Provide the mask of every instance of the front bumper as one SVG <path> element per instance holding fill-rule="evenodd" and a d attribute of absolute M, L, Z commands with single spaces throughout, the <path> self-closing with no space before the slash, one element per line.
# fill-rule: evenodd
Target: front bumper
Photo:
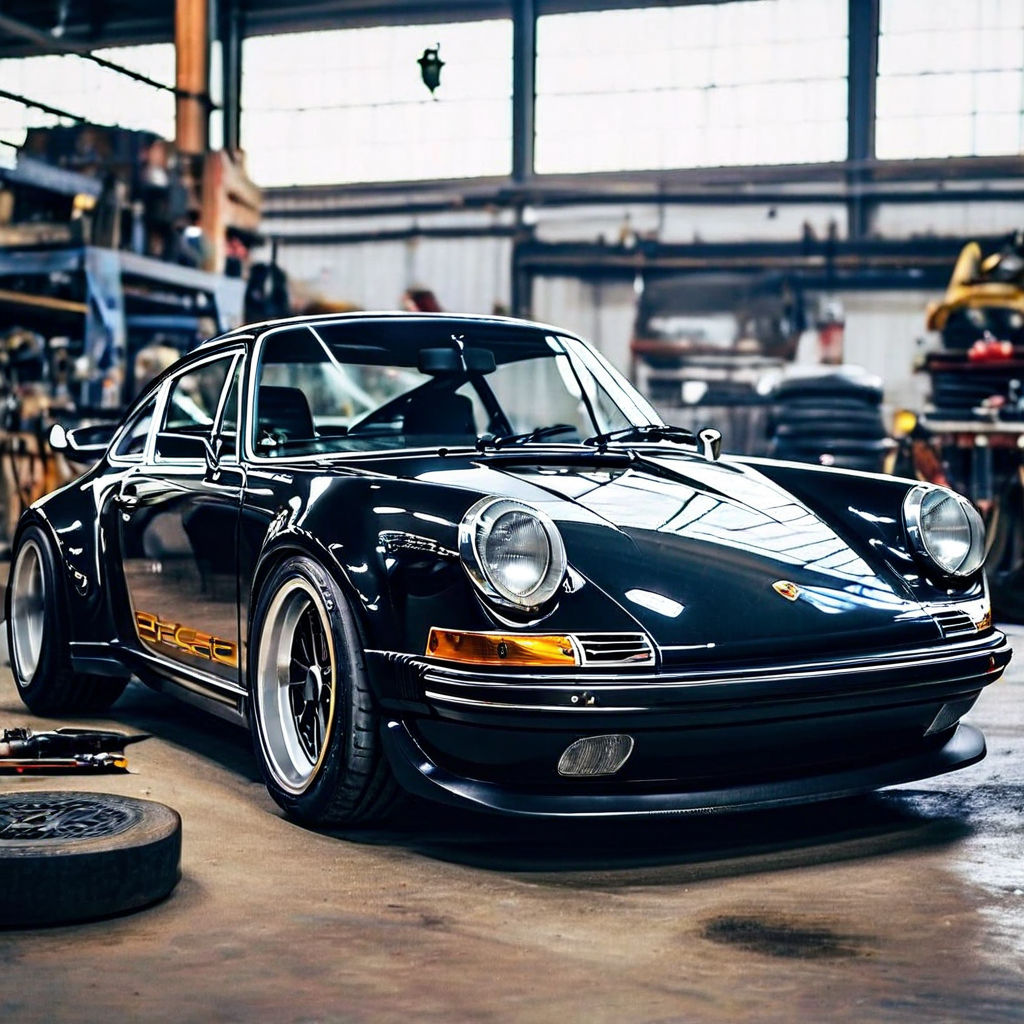
<path fill-rule="evenodd" d="M 560 792 L 525 790 L 458 775 L 434 763 L 418 744 L 405 724 L 391 721 L 385 729 L 385 747 L 400 783 L 410 792 L 438 802 L 511 815 L 542 817 L 586 817 L 624 815 L 702 815 L 770 808 L 838 798 L 949 772 L 981 761 L 987 751 L 981 731 L 962 723 L 941 748 L 853 769 L 782 780 L 705 789 L 662 792 L 580 792 L 578 787 Z"/>
<path fill-rule="evenodd" d="M 982 759 L 986 747 L 978 730 L 958 723 L 983 688 L 1001 675 L 1012 653 L 1005 637 L 997 631 L 981 638 L 858 657 L 672 672 L 539 674 L 468 671 L 409 657 L 401 659 L 401 699 L 386 702 L 385 750 L 400 782 L 409 790 L 432 799 L 513 814 L 566 815 L 705 813 L 825 799 L 945 773 Z M 635 740 L 634 753 L 617 774 L 598 777 L 561 777 L 556 768 L 560 754 L 576 739 L 623 732 Z"/>

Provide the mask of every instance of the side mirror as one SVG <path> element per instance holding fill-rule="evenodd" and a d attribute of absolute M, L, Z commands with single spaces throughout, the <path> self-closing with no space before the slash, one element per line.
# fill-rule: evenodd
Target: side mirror
<path fill-rule="evenodd" d="M 69 448 L 68 435 L 63 425 L 59 423 L 55 423 L 51 428 L 48 439 L 50 447 L 55 451 L 65 451 Z"/>
<path fill-rule="evenodd" d="M 59 423 L 52 426 L 49 436 L 49 444 L 52 449 L 63 453 L 65 458 L 76 463 L 91 464 L 101 457 L 107 449 L 118 426 L 118 423 L 103 423 L 79 427 L 69 431 Z"/>
<path fill-rule="evenodd" d="M 155 447 L 155 453 L 158 458 L 166 459 L 204 461 L 214 462 L 215 458 L 211 445 L 206 438 L 198 435 L 170 432 L 162 432 L 157 434 Z"/>

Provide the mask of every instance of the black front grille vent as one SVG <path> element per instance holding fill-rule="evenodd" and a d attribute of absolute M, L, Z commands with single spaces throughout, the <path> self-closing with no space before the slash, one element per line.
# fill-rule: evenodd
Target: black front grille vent
<path fill-rule="evenodd" d="M 932 617 L 937 624 L 944 638 L 969 635 L 977 633 L 977 627 L 970 615 L 966 612 L 961 610 L 952 610 L 934 613 Z"/>
<path fill-rule="evenodd" d="M 595 633 L 593 634 L 576 634 L 584 665 L 609 665 L 649 664 L 654 661 L 654 652 L 650 642 L 643 633 Z"/>

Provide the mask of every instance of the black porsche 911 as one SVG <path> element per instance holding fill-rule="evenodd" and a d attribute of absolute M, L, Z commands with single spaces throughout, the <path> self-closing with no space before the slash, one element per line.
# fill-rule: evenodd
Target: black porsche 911
<path fill-rule="evenodd" d="M 984 530 L 975 508 L 950 490 L 905 480 L 757 459 L 721 458 L 718 433 L 667 427 L 640 395 L 585 342 L 557 328 L 496 318 L 361 314 L 276 321 L 243 328 L 204 344 L 150 386 L 119 426 L 54 430 L 53 444 L 93 468 L 27 510 L 16 533 L 7 603 L 9 645 L 18 692 L 30 709 L 47 716 L 104 710 L 133 676 L 248 727 L 271 795 L 292 817 L 315 824 L 351 824 L 379 817 L 403 789 L 437 801 L 522 815 L 705 813 L 829 798 L 947 772 L 983 758 L 985 740 L 961 718 L 1011 657 L 1006 639 L 992 624 L 984 572 Z"/>

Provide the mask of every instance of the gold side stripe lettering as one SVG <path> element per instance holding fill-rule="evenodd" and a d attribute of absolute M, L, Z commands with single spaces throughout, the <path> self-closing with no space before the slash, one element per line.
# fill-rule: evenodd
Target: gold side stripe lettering
<path fill-rule="evenodd" d="M 164 620 L 150 612 L 138 611 L 135 615 L 136 628 L 139 638 L 146 643 L 167 646 L 201 659 L 235 668 L 239 665 L 237 644 L 181 624 Z"/>

